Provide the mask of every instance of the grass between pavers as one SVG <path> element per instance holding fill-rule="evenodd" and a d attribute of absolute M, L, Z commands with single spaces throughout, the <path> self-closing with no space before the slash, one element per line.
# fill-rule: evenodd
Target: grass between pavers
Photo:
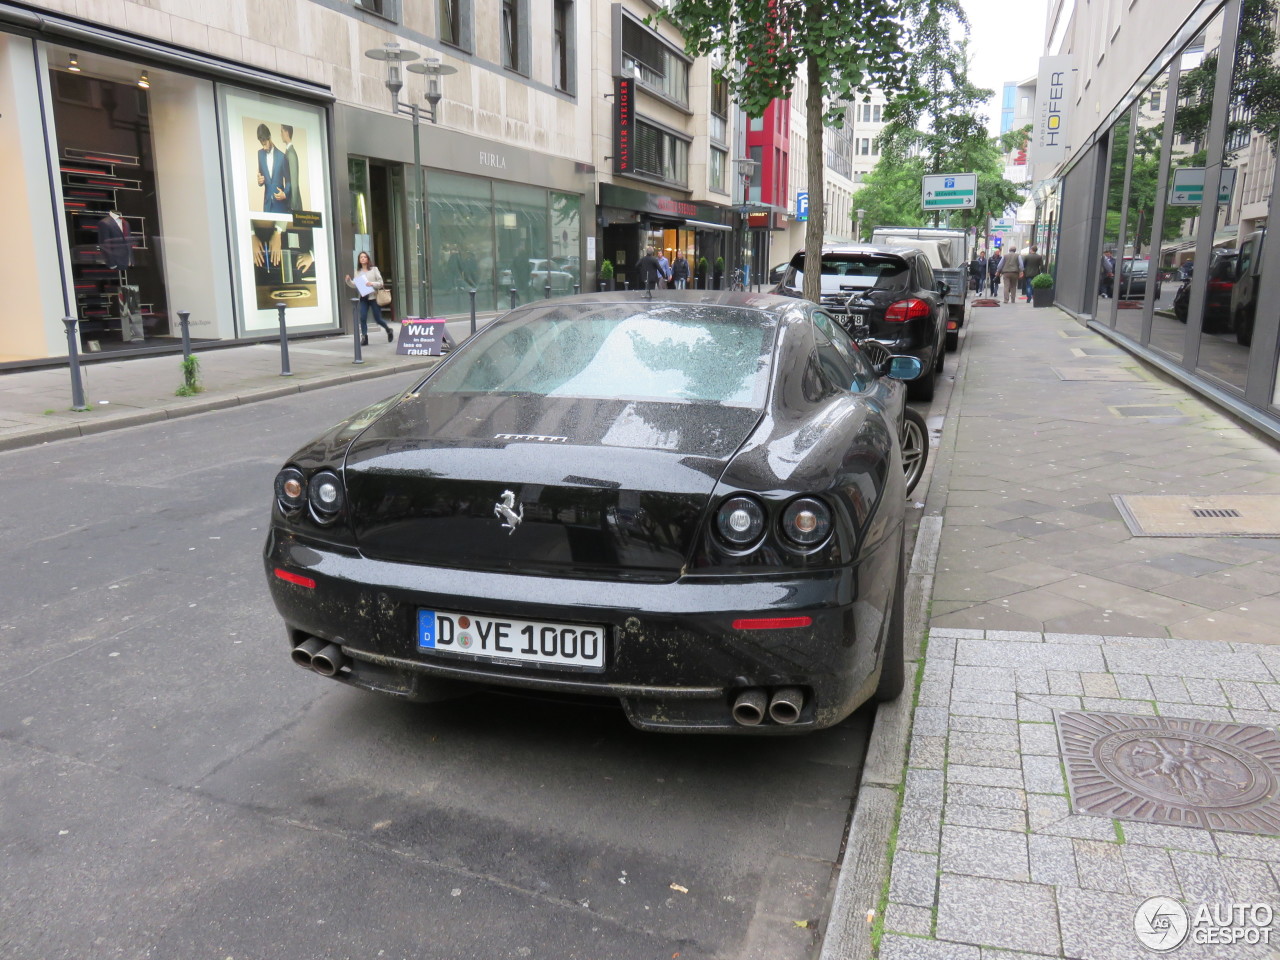
<path fill-rule="evenodd" d="M 1117 838 L 1117 842 L 1122 845 L 1126 843 L 1125 834 L 1121 823 L 1118 819 L 1113 819 L 1113 826 Z"/>
<path fill-rule="evenodd" d="M 916 666 L 912 694 L 911 717 L 908 726 L 908 741 L 902 764 L 902 773 L 895 790 L 897 796 L 894 818 L 888 843 L 886 873 L 878 899 L 871 932 L 871 948 L 873 956 L 878 956 L 880 944 L 885 932 L 884 922 L 888 901 L 893 862 L 896 852 L 901 815 L 905 794 L 907 772 L 909 768 L 911 731 L 914 725 L 914 713 L 918 707 L 929 640 L 927 629 L 920 645 L 918 660 L 912 661 Z M 936 930 L 936 904 L 931 928 Z M 946 761 L 944 744 L 944 772 Z"/>

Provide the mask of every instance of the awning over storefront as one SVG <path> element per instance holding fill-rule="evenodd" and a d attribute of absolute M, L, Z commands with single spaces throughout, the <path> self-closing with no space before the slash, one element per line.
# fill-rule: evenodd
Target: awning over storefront
<path fill-rule="evenodd" d="M 705 221 L 692 219 L 687 219 L 683 222 L 685 226 L 697 230 L 705 230 L 731 232 L 734 228 L 727 225 Z"/>

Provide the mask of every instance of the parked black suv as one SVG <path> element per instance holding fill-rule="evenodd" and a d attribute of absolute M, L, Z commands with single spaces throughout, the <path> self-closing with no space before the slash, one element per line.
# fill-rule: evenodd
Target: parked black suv
<path fill-rule="evenodd" d="M 884 345 L 892 354 L 918 356 L 924 367 L 917 379 L 908 382 L 908 397 L 926 401 L 933 398 L 936 376 L 942 370 L 945 354 L 947 284 L 936 280 L 926 254 L 911 247 L 858 245 L 823 248 L 821 255 L 821 303 L 856 339 L 871 338 Z M 798 297 L 802 295 L 805 254 L 802 250 L 792 258 L 775 293 Z"/>

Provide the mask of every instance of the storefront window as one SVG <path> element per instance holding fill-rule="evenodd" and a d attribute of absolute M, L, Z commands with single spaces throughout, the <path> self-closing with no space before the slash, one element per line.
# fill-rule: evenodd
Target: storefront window
<path fill-rule="evenodd" d="M 496 181 L 493 185 L 495 201 L 497 245 L 497 265 L 500 291 L 510 296 L 510 290 L 514 288 L 519 302 L 544 298 L 546 285 L 551 285 L 553 297 L 572 292 L 573 279 L 550 256 L 548 230 L 547 193 L 541 189 Z"/>
<path fill-rule="evenodd" d="M 581 258 L 581 207 L 582 199 L 580 195 L 552 192 L 550 196 L 551 208 L 551 256 L 559 268 L 571 274 L 574 284 L 582 285 Z"/>
<path fill-rule="evenodd" d="M 1177 92 L 1169 106 L 1170 115 L 1167 121 L 1174 124 L 1173 147 L 1169 159 L 1167 194 L 1160 200 L 1165 204 L 1158 270 L 1163 279 L 1161 293 L 1153 315 L 1150 345 L 1175 360 L 1182 360 L 1185 353 L 1187 325 L 1190 319 L 1192 285 L 1202 189 L 1188 189 L 1198 175 L 1202 178 L 1216 71 L 1216 50 L 1221 34 L 1223 18 L 1220 13 L 1201 35 L 1191 42 L 1176 61 Z M 1213 56 L 1206 56 L 1206 47 L 1213 51 Z M 1193 321 L 1199 325 L 1198 312 Z"/>
<path fill-rule="evenodd" d="M 289 328 L 333 326 L 337 318 L 333 297 L 334 279 L 329 240 L 332 226 L 328 219 L 327 145 L 323 110 L 248 92 L 222 91 L 222 107 L 230 213 L 241 327 L 248 334 L 278 329 L 277 303 L 284 303 Z"/>
<path fill-rule="evenodd" d="M 1145 303 L 1171 298 L 1173 285 L 1163 283 L 1150 252 L 1165 123 L 1165 116 L 1160 104 L 1166 102 L 1167 72 L 1134 104 L 1134 133 L 1127 203 L 1124 257 L 1120 260 L 1115 282 L 1118 289 L 1116 330 L 1137 341 L 1141 341 Z"/>
<path fill-rule="evenodd" d="M 1245 387 L 1257 305 L 1261 260 L 1258 255 L 1265 234 L 1274 170 L 1277 133 L 1275 91 L 1280 84 L 1276 36 L 1277 6 L 1274 0 L 1242 0 L 1238 39 L 1234 50 L 1214 235 L 1198 361 L 1199 371 L 1243 393 Z M 1206 187 L 1219 177 L 1213 167 L 1205 173 Z M 1206 55 L 1204 66 L 1216 65 L 1217 56 Z"/>
<path fill-rule="evenodd" d="M 1115 299 L 1119 294 L 1116 283 L 1121 269 L 1121 223 L 1124 195 L 1124 184 L 1128 161 L 1132 129 L 1131 113 L 1126 113 L 1117 120 L 1111 130 L 1106 202 L 1102 238 L 1102 254 L 1098 269 L 1098 295 L 1094 318 L 1110 327 L 1114 325 Z"/>
<path fill-rule="evenodd" d="M 428 178 L 429 276 L 431 311 L 434 316 L 468 313 L 470 306 L 469 290 L 477 289 L 477 309 L 492 310 L 508 305 L 506 301 L 499 303 L 500 283 L 494 243 L 494 211 L 488 180 L 431 171 Z"/>

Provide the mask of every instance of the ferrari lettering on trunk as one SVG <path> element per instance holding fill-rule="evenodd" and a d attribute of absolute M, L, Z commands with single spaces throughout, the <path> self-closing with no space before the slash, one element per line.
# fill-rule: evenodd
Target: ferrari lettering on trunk
<path fill-rule="evenodd" d="M 417 646 L 420 652 L 461 655 L 474 659 L 522 662 L 601 671 L 604 666 L 604 627 L 503 619 L 449 612 L 419 610 Z"/>

